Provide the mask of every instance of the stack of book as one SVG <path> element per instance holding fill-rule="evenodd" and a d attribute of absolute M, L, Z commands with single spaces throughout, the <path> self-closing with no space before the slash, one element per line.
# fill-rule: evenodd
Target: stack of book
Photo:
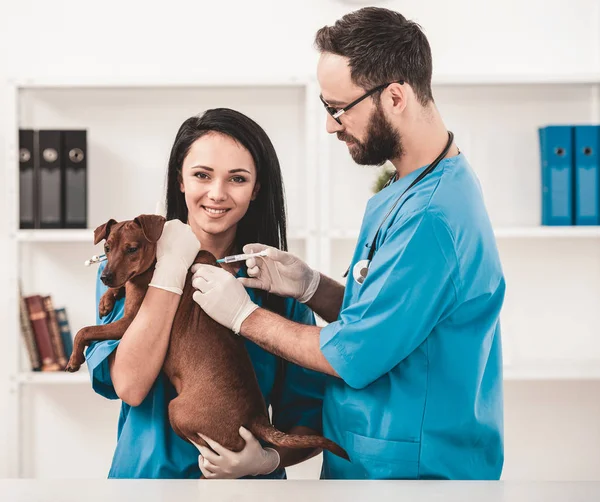
<path fill-rule="evenodd" d="M 32 295 L 30 296 L 20 297 L 20 317 L 22 334 L 29 358 L 32 371 L 60 371 L 64 370 L 73 350 L 73 340 L 65 308 L 55 309 L 51 296 Z"/>

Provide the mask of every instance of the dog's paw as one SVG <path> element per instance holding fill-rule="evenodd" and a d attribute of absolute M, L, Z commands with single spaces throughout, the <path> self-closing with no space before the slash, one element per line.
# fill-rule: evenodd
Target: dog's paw
<path fill-rule="evenodd" d="M 73 373 L 78 371 L 79 370 L 81 365 L 71 361 L 71 359 L 66 366 L 65 369 L 65 371 Z"/>
<path fill-rule="evenodd" d="M 69 361 L 69 362 L 65 368 L 65 371 L 73 373 L 78 371 L 80 368 L 80 366 L 74 364 Z"/>
<path fill-rule="evenodd" d="M 75 372 L 79 370 L 81 366 L 85 361 L 85 357 L 83 354 L 79 354 L 74 351 L 71 356 L 65 368 L 65 371 L 70 372 Z"/>
<path fill-rule="evenodd" d="M 102 296 L 99 305 L 99 314 L 101 318 L 106 316 L 113 310 L 116 300 L 113 294 L 106 294 Z"/>

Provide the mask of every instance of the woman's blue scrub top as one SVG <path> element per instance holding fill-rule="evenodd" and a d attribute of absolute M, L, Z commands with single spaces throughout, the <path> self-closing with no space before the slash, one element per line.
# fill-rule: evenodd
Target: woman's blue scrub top
<path fill-rule="evenodd" d="M 477 178 L 463 154 L 440 162 L 436 169 L 408 192 L 386 220 L 379 235 L 375 254 L 362 286 L 354 279 L 352 271 L 354 264 L 367 258 L 371 243 L 382 220 L 398 197 L 426 166 L 400 179 L 371 198 L 368 203 L 349 273 L 342 307 L 338 320 L 323 328 L 320 337 L 321 351 L 342 379 L 328 378 L 323 411 L 324 435 L 344 446 L 351 459 L 351 464 L 325 451 L 322 478 L 337 479 L 499 479 L 503 465 L 503 400 L 500 313 L 505 293 L 505 282 L 493 231 Z"/>
<path fill-rule="evenodd" d="M 123 402 L 118 422 L 117 443 L 108 478 L 199 478 L 201 474 L 198 465 L 198 451 L 196 447 L 179 438 L 171 428 L 168 417 L 168 403 L 178 394 L 162 370 L 145 399 L 138 407 L 132 407 Z M 322 431 L 322 403 L 326 376 L 297 366 L 291 363 L 285 363 L 284 380 L 278 403 L 273 403 L 273 424 L 284 432 L 297 425 L 306 426 L 318 432 Z M 85 352 L 93 389 L 99 394 L 109 399 L 118 399 L 109 373 L 108 356 L 118 347 L 119 341 L 105 341 L 92 344 Z M 277 368 L 282 361 L 246 339 L 246 346 L 253 364 L 261 390 L 268 406 L 271 402 Z M 285 313 L 287 318 L 303 324 L 315 324 L 314 314 L 307 306 L 291 299 L 285 299 Z M 97 324 L 106 324 L 120 319 L 124 312 L 124 297 L 116 303 L 112 312 L 102 319 L 97 318 Z M 269 475 L 257 478 L 285 478 L 285 470 L 281 468 Z M 98 279 L 96 293 L 98 302 L 107 288 Z M 247 289 L 251 299 L 260 304 L 260 298 L 255 295 L 253 290 Z M 101 264 L 98 274 L 99 278 L 105 264 Z M 238 276 L 246 273 L 242 267 Z"/>

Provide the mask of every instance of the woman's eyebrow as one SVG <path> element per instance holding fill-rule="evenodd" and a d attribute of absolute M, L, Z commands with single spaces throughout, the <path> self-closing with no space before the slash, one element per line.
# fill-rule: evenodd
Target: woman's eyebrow
<path fill-rule="evenodd" d="M 197 165 L 190 167 L 190 170 L 199 169 L 203 169 L 209 171 L 214 172 L 214 169 L 208 166 L 202 165 Z M 230 175 L 231 174 L 240 172 L 244 172 L 250 174 L 252 172 L 248 170 L 243 168 L 237 168 L 229 170 Z"/>

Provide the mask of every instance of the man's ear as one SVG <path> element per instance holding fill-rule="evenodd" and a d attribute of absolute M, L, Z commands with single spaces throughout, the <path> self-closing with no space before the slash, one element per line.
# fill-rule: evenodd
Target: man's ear
<path fill-rule="evenodd" d="M 110 233 L 111 227 L 117 222 L 113 219 L 109 219 L 106 223 L 97 227 L 94 232 L 94 244 L 98 244 L 102 240 L 107 238 Z"/>
<path fill-rule="evenodd" d="M 388 86 L 389 93 L 388 95 L 390 100 L 389 102 L 392 114 L 397 114 L 401 113 L 406 109 L 409 89 L 406 84 L 393 83 Z"/>
<path fill-rule="evenodd" d="M 256 198 L 260 190 L 260 183 L 257 181 L 254 188 L 252 194 L 251 199 L 253 202 Z"/>
<path fill-rule="evenodd" d="M 144 214 L 135 218 L 134 221 L 141 226 L 143 234 L 148 241 L 154 243 L 158 241 L 162 233 L 166 220 L 163 216 L 152 214 Z"/>

